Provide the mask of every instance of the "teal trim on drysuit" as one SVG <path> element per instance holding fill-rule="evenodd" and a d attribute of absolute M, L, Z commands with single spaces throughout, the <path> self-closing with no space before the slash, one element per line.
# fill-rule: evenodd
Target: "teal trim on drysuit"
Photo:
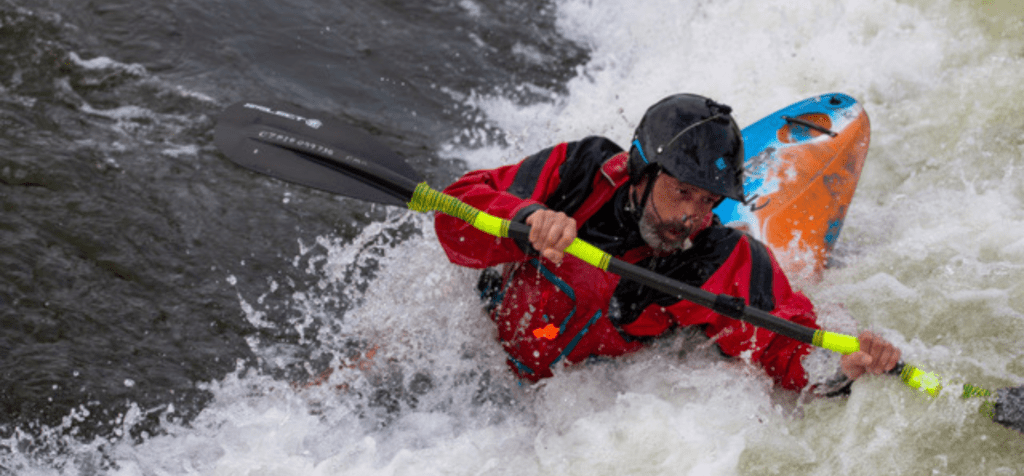
<path fill-rule="evenodd" d="M 537 259 L 534 258 L 528 262 L 539 270 L 541 274 L 553 284 L 568 297 L 576 302 L 576 295 L 572 287 L 546 267 Z M 553 360 L 549 366 L 553 366 L 572 352 L 572 351 L 588 331 L 593 324 L 601 317 L 602 313 L 599 309 L 589 320 L 583 328 L 570 341 L 558 356 Z M 510 356 L 509 355 L 508 360 L 524 373 L 531 374 L 535 373 L 529 367 Z M 575 304 L 571 311 L 563 320 L 559 329 L 559 335 L 564 333 L 569 322 L 575 314 L 576 310 Z M 545 313 L 542 317 L 547 323 L 551 320 Z"/>

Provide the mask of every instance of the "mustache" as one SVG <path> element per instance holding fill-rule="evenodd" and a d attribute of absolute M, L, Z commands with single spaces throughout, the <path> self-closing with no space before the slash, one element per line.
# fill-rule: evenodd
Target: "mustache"
<path fill-rule="evenodd" d="M 688 215 L 677 219 L 660 221 L 653 224 L 658 231 L 668 231 L 679 234 L 684 238 L 689 236 L 695 230 L 698 221 L 692 216 Z"/>

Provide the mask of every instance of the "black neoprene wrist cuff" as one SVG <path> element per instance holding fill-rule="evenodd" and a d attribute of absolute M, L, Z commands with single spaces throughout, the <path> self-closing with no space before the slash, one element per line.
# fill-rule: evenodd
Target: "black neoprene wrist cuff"
<path fill-rule="evenodd" d="M 542 204 L 535 203 L 526 206 L 517 212 L 511 220 L 520 223 L 525 223 L 528 216 L 537 211 L 546 208 Z M 528 241 L 516 239 L 515 240 L 518 246 L 522 249 L 524 253 L 531 254 L 539 254 Z"/>

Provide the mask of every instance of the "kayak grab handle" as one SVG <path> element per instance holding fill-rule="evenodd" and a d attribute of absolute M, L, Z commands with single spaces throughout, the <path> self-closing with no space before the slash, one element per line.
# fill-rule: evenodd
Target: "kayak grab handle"
<path fill-rule="evenodd" d="M 828 135 L 831 137 L 835 137 L 839 134 L 818 124 L 802 119 L 796 117 L 786 116 L 781 117 L 788 123 L 801 125 L 817 131 Z"/>

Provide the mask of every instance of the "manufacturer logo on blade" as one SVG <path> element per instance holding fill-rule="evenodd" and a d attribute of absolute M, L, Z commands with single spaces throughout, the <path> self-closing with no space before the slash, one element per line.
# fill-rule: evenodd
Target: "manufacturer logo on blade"
<path fill-rule="evenodd" d="M 284 134 L 270 131 L 259 131 L 257 137 L 267 142 L 284 146 L 295 149 L 302 149 L 322 156 L 325 155 L 331 157 L 335 157 L 335 152 L 332 148 L 310 141 Z"/>

